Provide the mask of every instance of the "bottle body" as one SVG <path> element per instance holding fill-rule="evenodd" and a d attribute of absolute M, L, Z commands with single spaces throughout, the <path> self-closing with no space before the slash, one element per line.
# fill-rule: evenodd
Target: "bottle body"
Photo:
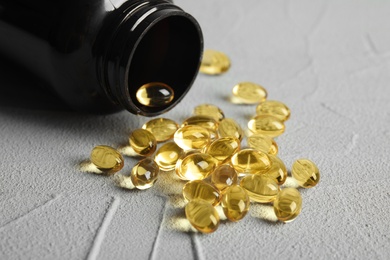
<path fill-rule="evenodd" d="M 0 0 L 0 53 L 25 66 L 41 79 L 74 109 L 100 113 L 108 113 L 124 109 L 133 113 L 151 116 L 162 113 L 174 106 L 184 95 L 192 84 L 197 72 L 203 47 L 203 41 L 199 26 L 192 17 L 167 0 L 146 1 L 137 0 L 123 1 L 97 0 L 61 0 L 55 1 L 41 0 L 33 2 L 26 0 Z M 170 105 L 156 108 L 143 107 L 135 98 L 135 91 L 143 84 L 159 80 L 174 87 L 177 96 Z M 185 75 L 180 80 L 180 73 Z"/>

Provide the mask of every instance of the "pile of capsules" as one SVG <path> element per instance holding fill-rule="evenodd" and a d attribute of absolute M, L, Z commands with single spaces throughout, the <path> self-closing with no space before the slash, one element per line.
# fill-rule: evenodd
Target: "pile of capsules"
<path fill-rule="evenodd" d="M 215 105 L 205 104 L 195 107 L 193 114 L 180 125 L 171 119 L 163 118 L 156 118 L 147 122 L 139 129 L 132 131 L 129 138 L 129 144 L 137 156 L 145 157 L 136 164 L 128 177 L 136 188 L 142 190 L 152 187 L 162 172 L 174 172 L 183 181 L 183 196 L 187 202 L 185 209 L 186 217 L 193 227 L 203 233 L 212 233 L 219 227 L 220 217 L 215 207 L 220 204 L 227 219 L 233 221 L 238 221 L 244 218 L 249 209 L 251 201 L 257 203 L 272 203 L 276 217 L 283 222 L 292 221 L 300 214 L 302 206 L 302 199 L 299 191 L 294 188 L 281 188 L 287 177 L 287 168 L 281 159 L 277 157 L 278 147 L 274 139 L 285 131 L 284 122 L 290 118 L 290 109 L 280 101 L 267 100 L 267 92 L 262 86 L 249 82 L 242 82 L 233 87 L 233 102 L 241 104 L 257 104 L 256 115 L 247 123 L 251 135 L 245 138 L 248 147 L 242 148 L 241 143 L 245 136 L 242 127 L 232 118 L 226 118 L 222 110 Z M 124 162 L 122 155 L 114 148 L 104 145 L 93 148 L 90 160 L 98 169 L 107 174 L 113 174 L 123 168 Z M 305 188 L 312 188 L 319 182 L 320 176 L 317 166 L 309 159 L 299 159 L 294 162 L 291 169 L 291 175 L 299 186 Z M 157 150 L 157 143 L 163 143 Z"/>

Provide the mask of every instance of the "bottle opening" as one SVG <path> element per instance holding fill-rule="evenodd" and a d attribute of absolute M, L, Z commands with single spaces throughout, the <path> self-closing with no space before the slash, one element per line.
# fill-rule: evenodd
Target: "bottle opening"
<path fill-rule="evenodd" d="M 168 110 L 179 102 L 184 96 L 192 84 L 197 74 L 203 48 L 203 42 L 200 30 L 193 18 L 185 14 L 178 14 L 165 17 L 153 23 L 149 27 L 144 33 L 136 46 L 132 56 L 129 60 L 127 78 L 125 81 L 128 87 L 130 97 L 132 102 L 137 108 L 139 114 L 148 115 L 155 115 L 160 114 Z M 165 84 L 172 88 L 174 97 L 169 103 L 158 106 L 149 106 L 140 103 L 136 95 L 138 90 L 143 86 L 152 82 L 160 82 Z"/>

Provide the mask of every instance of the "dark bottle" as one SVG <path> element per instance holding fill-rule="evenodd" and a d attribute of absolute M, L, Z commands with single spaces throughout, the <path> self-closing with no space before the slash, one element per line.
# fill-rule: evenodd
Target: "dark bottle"
<path fill-rule="evenodd" d="M 54 0 L 0 0 L 0 53 L 27 68 L 40 78 L 74 109 L 100 113 L 108 113 L 124 109 L 136 114 L 151 116 L 160 114 L 170 109 L 181 100 L 188 91 L 197 74 L 203 50 L 203 40 L 200 28 L 195 19 L 170 1 L 164 0 Z M 162 82 L 170 86 L 174 91 L 174 100 L 168 104 L 160 107 L 145 106 L 138 102 L 135 95 L 139 87 L 149 82 Z"/>

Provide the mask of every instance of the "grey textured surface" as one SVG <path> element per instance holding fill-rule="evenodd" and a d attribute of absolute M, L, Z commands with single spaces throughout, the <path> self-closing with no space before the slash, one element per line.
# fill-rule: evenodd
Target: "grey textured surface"
<path fill-rule="evenodd" d="M 269 98 L 283 101 L 292 109 L 292 117 L 286 124 L 286 133 L 277 139 L 280 149 L 280 156 L 289 168 L 295 159 L 306 157 L 317 163 L 322 175 L 321 183 L 313 189 L 303 190 L 303 213 L 293 222 L 288 224 L 274 223 L 272 214 L 266 215 L 270 207 L 254 205 L 246 218 L 238 223 L 223 222 L 217 232 L 207 235 L 184 231 L 182 203 L 177 195 L 180 185 L 168 185 L 168 177 L 163 177 L 154 188 L 146 191 L 125 190 L 114 186 L 113 178 L 80 172 L 78 168 L 80 161 L 87 159 L 93 146 L 103 143 L 117 147 L 126 143 L 129 131 L 141 126 L 147 119 L 124 112 L 109 116 L 82 116 L 69 113 L 2 107 L 0 113 L 0 259 L 205 259 L 316 258 L 320 259 L 359 258 L 390 259 L 390 194 L 389 190 L 390 118 L 390 0 L 329 0 L 265 1 L 201 0 L 191 1 L 177 0 L 176 3 L 195 16 L 204 28 L 205 47 L 225 51 L 232 60 L 232 69 L 222 76 L 214 77 L 200 75 L 184 101 L 164 116 L 180 121 L 189 115 L 195 105 L 207 102 L 220 106 L 228 117 L 235 118 L 243 127 L 255 110 L 255 106 L 238 106 L 227 102 L 233 85 L 241 81 L 253 81 L 264 85 L 269 90 Z M 136 160 L 127 157 L 123 174 L 129 173 Z"/>

